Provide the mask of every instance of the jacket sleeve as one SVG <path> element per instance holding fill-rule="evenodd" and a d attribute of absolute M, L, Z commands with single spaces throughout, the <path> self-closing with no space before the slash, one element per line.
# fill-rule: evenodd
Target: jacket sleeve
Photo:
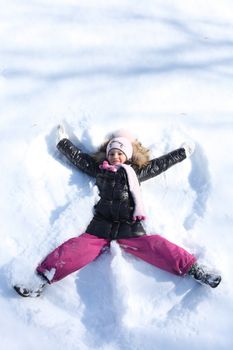
<path fill-rule="evenodd" d="M 184 148 L 180 148 L 178 149 L 173 151 L 167 154 L 152 160 L 144 167 L 140 169 L 135 169 L 137 175 L 140 182 L 147 180 L 160 174 L 165 171 L 172 166 L 182 161 L 186 158 L 186 156 Z"/>
<path fill-rule="evenodd" d="M 66 139 L 62 139 L 57 145 L 58 150 L 76 167 L 83 172 L 95 178 L 99 169 L 97 162 L 89 155 L 89 154 L 81 152 L 81 150 L 73 144 L 70 140 Z"/>

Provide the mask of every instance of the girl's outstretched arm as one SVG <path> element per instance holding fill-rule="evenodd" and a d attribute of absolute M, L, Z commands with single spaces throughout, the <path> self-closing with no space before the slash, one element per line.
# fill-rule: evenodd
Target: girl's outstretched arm
<path fill-rule="evenodd" d="M 160 174 L 165 171 L 172 166 L 182 161 L 186 158 L 186 155 L 185 148 L 182 147 L 160 157 L 153 159 L 145 166 L 139 169 L 135 169 L 135 170 L 140 182 L 147 180 Z"/>
<path fill-rule="evenodd" d="M 85 153 L 84 153 L 69 140 L 67 138 L 63 138 L 58 142 L 57 147 L 60 152 L 65 155 L 66 158 L 76 167 L 80 170 L 87 174 L 91 176 L 96 177 L 98 170 L 99 172 L 99 167 L 96 161 L 89 154 Z"/>

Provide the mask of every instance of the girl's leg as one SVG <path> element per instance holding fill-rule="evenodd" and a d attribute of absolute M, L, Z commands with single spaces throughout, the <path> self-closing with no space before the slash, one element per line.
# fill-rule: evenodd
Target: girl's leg
<path fill-rule="evenodd" d="M 122 239 L 118 240 L 118 242 L 123 249 L 128 253 L 132 254 L 159 268 L 178 275 L 183 275 L 187 273 L 190 269 L 192 265 L 196 262 L 196 258 L 184 249 L 178 246 L 159 235 L 146 235 L 134 238 Z"/>
<path fill-rule="evenodd" d="M 78 237 L 72 238 L 62 244 L 49 254 L 37 268 L 37 272 L 47 279 L 49 283 L 52 283 L 58 281 L 73 272 L 83 267 L 92 261 L 101 254 L 104 248 L 110 245 L 109 241 L 106 239 L 99 238 L 93 235 L 85 233 Z"/>

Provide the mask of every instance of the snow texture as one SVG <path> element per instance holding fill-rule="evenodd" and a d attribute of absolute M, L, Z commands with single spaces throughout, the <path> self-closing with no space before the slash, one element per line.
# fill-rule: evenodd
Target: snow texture
<path fill-rule="evenodd" d="M 0 262 L 0 329 L 1 349 L 14 350 L 48 350 L 52 349 L 87 350 L 143 350 L 182 349 L 229 350 L 233 348 L 233 280 L 232 276 L 233 172 L 232 152 L 233 142 L 233 5 L 231 0 L 216 1 L 105 0 L 0 0 L 0 154 L 1 179 L 0 183 L 1 231 Z M 129 130 L 146 146 L 150 147 L 154 158 L 179 147 L 184 142 L 193 141 L 196 146 L 194 154 L 188 159 L 159 176 L 142 184 L 142 191 L 148 219 L 146 224 L 148 233 L 157 233 L 182 246 L 197 256 L 199 261 L 220 270 L 224 279 L 216 290 L 198 284 L 189 277 L 178 277 L 158 269 L 122 252 L 119 246 L 113 242 L 110 249 L 87 267 L 48 287 L 39 299 L 20 298 L 11 287 L 13 283 L 37 284 L 34 268 L 51 250 L 64 241 L 82 233 L 92 216 L 92 207 L 96 200 L 97 193 L 92 179 L 73 168 L 56 150 L 56 128 L 60 121 L 64 123 L 71 140 L 88 152 L 94 151 L 111 131 L 121 128 Z"/>

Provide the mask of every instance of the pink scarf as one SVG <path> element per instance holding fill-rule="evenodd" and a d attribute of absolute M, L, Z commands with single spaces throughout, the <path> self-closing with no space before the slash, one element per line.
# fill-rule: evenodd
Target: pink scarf
<path fill-rule="evenodd" d="M 142 201 L 140 188 L 139 184 L 138 179 L 135 172 L 131 166 L 129 165 L 123 164 L 115 165 L 111 165 L 106 161 L 105 161 L 99 166 L 101 170 L 102 169 L 109 170 L 107 171 L 117 172 L 120 167 L 123 167 L 125 170 L 127 175 L 129 186 L 130 191 L 134 201 L 134 208 L 133 217 L 132 217 L 134 221 L 139 220 L 145 220 L 145 216 L 144 209 Z"/>

